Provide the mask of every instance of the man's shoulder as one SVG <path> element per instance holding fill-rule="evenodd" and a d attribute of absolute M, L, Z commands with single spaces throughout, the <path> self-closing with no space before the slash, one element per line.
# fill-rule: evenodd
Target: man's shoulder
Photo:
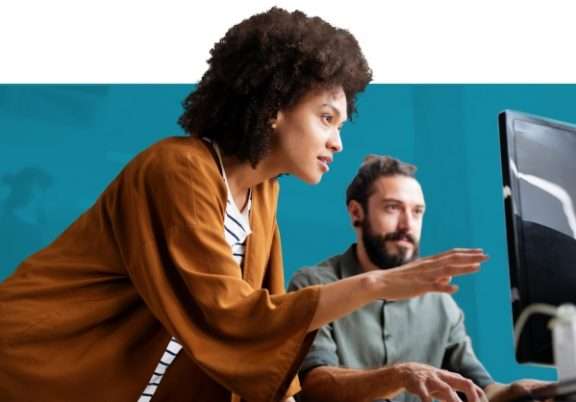
<path fill-rule="evenodd" d="M 295 290 L 314 285 L 331 283 L 340 279 L 338 272 L 338 261 L 340 256 L 335 256 L 315 265 L 303 267 L 296 271 L 291 280 L 288 289 L 290 291 Z"/>

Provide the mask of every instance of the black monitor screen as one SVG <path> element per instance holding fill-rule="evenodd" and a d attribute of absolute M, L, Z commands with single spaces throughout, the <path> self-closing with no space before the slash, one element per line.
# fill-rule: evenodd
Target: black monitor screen
<path fill-rule="evenodd" d="M 499 119 L 508 244 L 514 323 L 524 308 L 534 303 L 543 303 L 557 305 L 568 302 L 576 303 L 576 126 L 518 112 L 506 111 L 499 115 Z M 519 363 L 528 362 L 553 365 L 551 334 L 547 324 L 550 317 L 536 315 L 528 320 L 516 349 L 516 357 Z"/>

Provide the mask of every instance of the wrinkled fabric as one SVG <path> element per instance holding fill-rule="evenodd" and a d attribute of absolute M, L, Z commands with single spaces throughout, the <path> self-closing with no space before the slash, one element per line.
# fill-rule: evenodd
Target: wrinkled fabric
<path fill-rule="evenodd" d="M 229 401 L 233 393 L 249 402 L 274 402 L 300 390 L 294 375 L 314 336 L 306 331 L 317 307 L 319 287 L 285 295 L 280 238 L 276 220 L 278 185 L 276 180 L 267 181 L 253 188 L 251 222 L 253 233 L 247 241 L 243 270 L 237 265 L 223 236 L 226 190 L 215 160 L 206 144 L 198 138 L 174 137 L 155 144 L 132 160 L 92 206 L 49 246 L 28 258 L 0 287 L 0 400 L 4 402 L 21 401 L 63 402 L 67 401 L 122 402 L 136 401 L 145 387 L 171 336 L 175 336 L 185 347 L 167 371 L 153 401 Z"/>

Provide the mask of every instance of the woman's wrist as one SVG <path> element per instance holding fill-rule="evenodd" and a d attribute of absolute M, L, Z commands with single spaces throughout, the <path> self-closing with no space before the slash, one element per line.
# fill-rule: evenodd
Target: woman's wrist
<path fill-rule="evenodd" d="M 386 278 L 387 276 L 387 272 L 383 270 L 374 270 L 362 274 L 363 278 L 361 284 L 364 294 L 372 300 L 380 299 L 384 298 L 386 292 L 387 282 Z"/>

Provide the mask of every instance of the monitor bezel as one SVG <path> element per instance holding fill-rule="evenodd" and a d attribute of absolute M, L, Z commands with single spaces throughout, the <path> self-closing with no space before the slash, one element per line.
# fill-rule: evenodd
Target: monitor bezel
<path fill-rule="evenodd" d="M 567 131 L 576 133 L 576 126 L 551 119 L 511 110 L 506 110 L 498 114 L 499 131 L 500 137 L 502 174 L 507 243 L 513 319 L 514 325 L 523 310 L 531 304 L 534 299 L 530 293 L 528 283 L 530 279 L 528 270 L 521 267 L 525 265 L 524 257 L 526 254 L 524 248 L 523 233 L 514 216 L 521 216 L 522 205 L 519 180 L 511 172 L 510 160 L 518 167 L 515 143 L 518 134 L 514 126 L 514 121 L 521 120 L 529 123 L 554 129 Z M 533 363 L 543 365 L 553 365 L 553 356 L 545 360 L 528 352 L 529 347 L 524 345 L 529 343 L 535 337 L 532 324 L 529 320 L 523 330 L 519 345 L 515 345 L 515 352 L 516 360 L 520 363 Z"/>

